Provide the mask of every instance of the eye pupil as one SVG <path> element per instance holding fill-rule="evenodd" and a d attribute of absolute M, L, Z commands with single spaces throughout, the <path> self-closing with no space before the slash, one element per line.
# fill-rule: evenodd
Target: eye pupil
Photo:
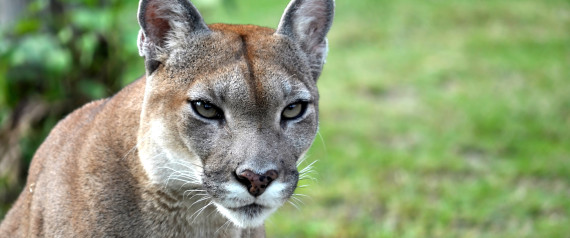
<path fill-rule="evenodd" d="M 194 111 L 199 115 L 207 119 L 223 119 L 223 114 L 221 110 L 213 104 L 202 101 L 192 101 L 191 104 Z"/>
<path fill-rule="evenodd" d="M 297 102 L 286 106 L 282 113 L 282 118 L 286 120 L 292 120 L 301 117 L 304 113 L 306 109 L 307 103 L 305 102 Z"/>

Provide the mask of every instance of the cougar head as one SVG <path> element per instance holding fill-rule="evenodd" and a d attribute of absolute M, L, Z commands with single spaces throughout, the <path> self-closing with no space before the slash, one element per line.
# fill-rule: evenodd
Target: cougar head
<path fill-rule="evenodd" d="M 206 25 L 196 8 L 186 0 L 141 0 L 139 7 L 138 18 L 141 28 L 138 40 L 139 54 L 145 58 L 146 84 L 138 140 L 139 157 L 151 183 L 159 185 L 173 192 L 187 195 L 195 192 L 215 206 L 218 211 L 239 227 L 253 227 L 261 225 L 268 216 L 290 198 L 297 185 L 299 176 L 297 164 L 312 144 L 318 128 L 318 94 L 316 84 L 327 53 L 326 35 L 332 23 L 334 0 L 293 0 L 288 6 L 276 30 L 250 25 L 228 25 L 222 24 Z M 196 202 L 193 196 L 183 196 L 191 204 Z"/>

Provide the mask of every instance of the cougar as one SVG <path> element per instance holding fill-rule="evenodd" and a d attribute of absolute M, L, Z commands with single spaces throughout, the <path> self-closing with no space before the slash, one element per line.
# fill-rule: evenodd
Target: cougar
<path fill-rule="evenodd" d="M 137 19 L 141 28 L 138 37 L 139 54 L 144 58 L 146 74 L 111 97 L 89 103 L 69 115 L 56 125 L 34 156 L 30 167 L 26 186 L 0 226 L 1 237 L 265 237 L 264 220 L 290 198 L 297 186 L 300 174 L 297 167 L 314 140 L 318 127 L 318 94 L 316 83 L 321 73 L 328 49 L 326 35 L 331 26 L 334 13 L 334 0 L 294 0 L 289 3 L 276 30 L 253 25 L 206 24 L 197 9 L 187 0 L 140 0 Z"/>

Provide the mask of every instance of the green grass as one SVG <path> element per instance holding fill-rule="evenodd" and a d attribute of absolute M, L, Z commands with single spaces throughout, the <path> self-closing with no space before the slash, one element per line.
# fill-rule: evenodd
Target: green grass
<path fill-rule="evenodd" d="M 314 176 L 318 181 L 302 181 L 310 186 L 296 191 L 310 197 L 299 196 L 303 203 L 299 210 L 288 204 L 267 221 L 268 237 L 565 237 L 569 237 L 570 231 L 570 90 L 570 2 L 517 0 L 505 1 L 388 1 L 362 0 L 357 1 L 338 1 L 335 22 L 329 36 L 330 52 L 319 86 L 322 97 L 320 133 L 311 149 L 309 161 L 317 160 Z M 208 8 L 203 15 L 211 22 L 253 23 L 275 27 L 285 5 L 283 1 L 249 1 L 239 1 L 239 8 L 232 11 Z"/>

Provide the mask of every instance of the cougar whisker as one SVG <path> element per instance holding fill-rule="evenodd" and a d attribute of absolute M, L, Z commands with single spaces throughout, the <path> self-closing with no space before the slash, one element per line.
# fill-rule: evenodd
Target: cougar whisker
<path fill-rule="evenodd" d="M 231 223 L 231 222 L 232 221 L 228 220 L 214 232 L 214 235 L 217 235 L 220 230 L 220 229 L 224 228 L 224 230 L 225 232 Z"/>
<path fill-rule="evenodd" d="M 194 217 L 192 220 L 192 223 L 194 223 L 199 215 L 208 207 L 212 205 L 213 205 L 213 201 L 210 201 L 207 205 L 203 207 L 190 216 L 191 218 Z"/>

